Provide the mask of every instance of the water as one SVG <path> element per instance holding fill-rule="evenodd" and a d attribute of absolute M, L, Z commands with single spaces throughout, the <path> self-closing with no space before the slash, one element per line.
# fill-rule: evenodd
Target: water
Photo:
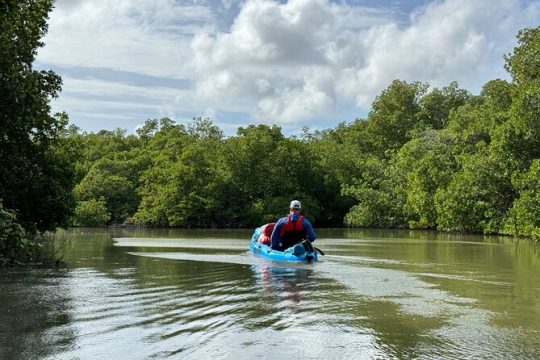
<path fill-rule="evenodd" d="M 55 245 L 63 251 L 69 266 L 63 269 L 0 269 L 0 359 L 147 359 L 151 358 L 218 359 L 294 358 L 305 359 L 465 359 L 539 359 L 540 354 L 540 246 L 529 241 L 494 237 L 455 236 L 425 232 L 386 231 L 319 230 L 317 245 L 328 253 L 320 263 L 293 265 L 276 264 L 255 257 L 247 252 L 250 231 L 120 230 L 115 231 L 83 229 L 58 234 Z"/>

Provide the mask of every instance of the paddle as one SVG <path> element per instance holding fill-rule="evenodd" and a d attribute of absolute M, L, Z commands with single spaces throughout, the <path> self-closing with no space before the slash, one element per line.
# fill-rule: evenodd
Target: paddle
<path fill-rule="evenodd" d="M 320 254 L 323 255 L 325 255 L 323 251 L 322 250 L 318 248 L 313 246 L 309 240 L 304 240 L 302 243 L 303 246 L 305 250 L 309 252 L 316 251 Z"/>

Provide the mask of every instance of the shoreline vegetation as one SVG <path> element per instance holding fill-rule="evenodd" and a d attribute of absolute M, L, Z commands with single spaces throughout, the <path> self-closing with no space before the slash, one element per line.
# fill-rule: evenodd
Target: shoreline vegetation
<path fill-rule="evenodd" d="M 0 98 L 2 102 L 0 140 L 0 261 L 31 261 L 40 243 L 39 234 L 68 226 L 139 225 L 153 227 L 217 228 L 251 227 L 275 220 L 284 214 L 291 199 L 301 199 L 307 217 L 318 227 L 341 227 L 419 229 L 469 233 L 500 234 L 540 240 L 540 27 L 523 29 L 517 34 L 517 46 L 504 59 L 512 81 L 497 79 L 486 82 L 477 96 L 453 83 L 441 88 L 435 88 L 426 83 L 395 80 L 377 96 L 367 117 L 321 131 L 312 131 L 306 127 L 299 136 L 285 136 L 279 126 L 253 125 L 238 128 L 236 135 L 228 137 L 207 118 L 196 118 L 186 126 L 167 118 L 147 120 L 133 135 L 122 129 L 86 133 L 68 122 L 67 113 L 51 114 L 50 100 L 59 96 L 62 80 L 54 71 L 33 71 L 32 64 L 47 28 L 47 21 L 53 2 L 40 0 L 8 1 L 0 16 Z"/>

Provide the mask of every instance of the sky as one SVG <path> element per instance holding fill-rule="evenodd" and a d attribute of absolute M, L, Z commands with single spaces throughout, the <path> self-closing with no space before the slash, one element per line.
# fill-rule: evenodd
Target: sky
<path fill-rule="evenodd" d="M 234 135 L 238 127 L 261 123 L 281 125 L 285 133 L 294 134 L 307 125 L 311 130 L 334 128 L 338 123 L 366 117 L 374 98 L 395 79 L 426 82 L 438 88 L 453 82 L 476 94 L 487 81 L 498 78 L 510 79 L 504 68 L 503 55 L 512 51 L 519 28 L 540 26 L 540 0 L 408 0 L 399 1 L 371 0 L 288 0 L 58 0 L 50 16 L 49 29 L 34 65 L 36 69 L 52 69 L 63 77 L 63 91 L 53 103 L 53 111 L 67 111 L 71 122 L 85 131 L 122 128 L 131 133 L 146 120 L 168 116 L 180 123 L 187 123 L 194 117 L 208 117 L 227 134 Z"/>

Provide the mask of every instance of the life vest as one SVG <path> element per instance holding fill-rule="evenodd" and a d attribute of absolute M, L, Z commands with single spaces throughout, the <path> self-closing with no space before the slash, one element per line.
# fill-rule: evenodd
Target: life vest
<path fill-rule="evenodd" d="M 286 221 L 283 225 L 280 230 L 280 236 L 282 240 L 283 246 L 285 248 L 293 245 L 301 241 L 305 237 L 306 233 L 303 227 L 303 222 L 304 216 L 300 215 L 300 217 L 295 221 L 291 220 L 291 214 L 289 214 Z"/>

